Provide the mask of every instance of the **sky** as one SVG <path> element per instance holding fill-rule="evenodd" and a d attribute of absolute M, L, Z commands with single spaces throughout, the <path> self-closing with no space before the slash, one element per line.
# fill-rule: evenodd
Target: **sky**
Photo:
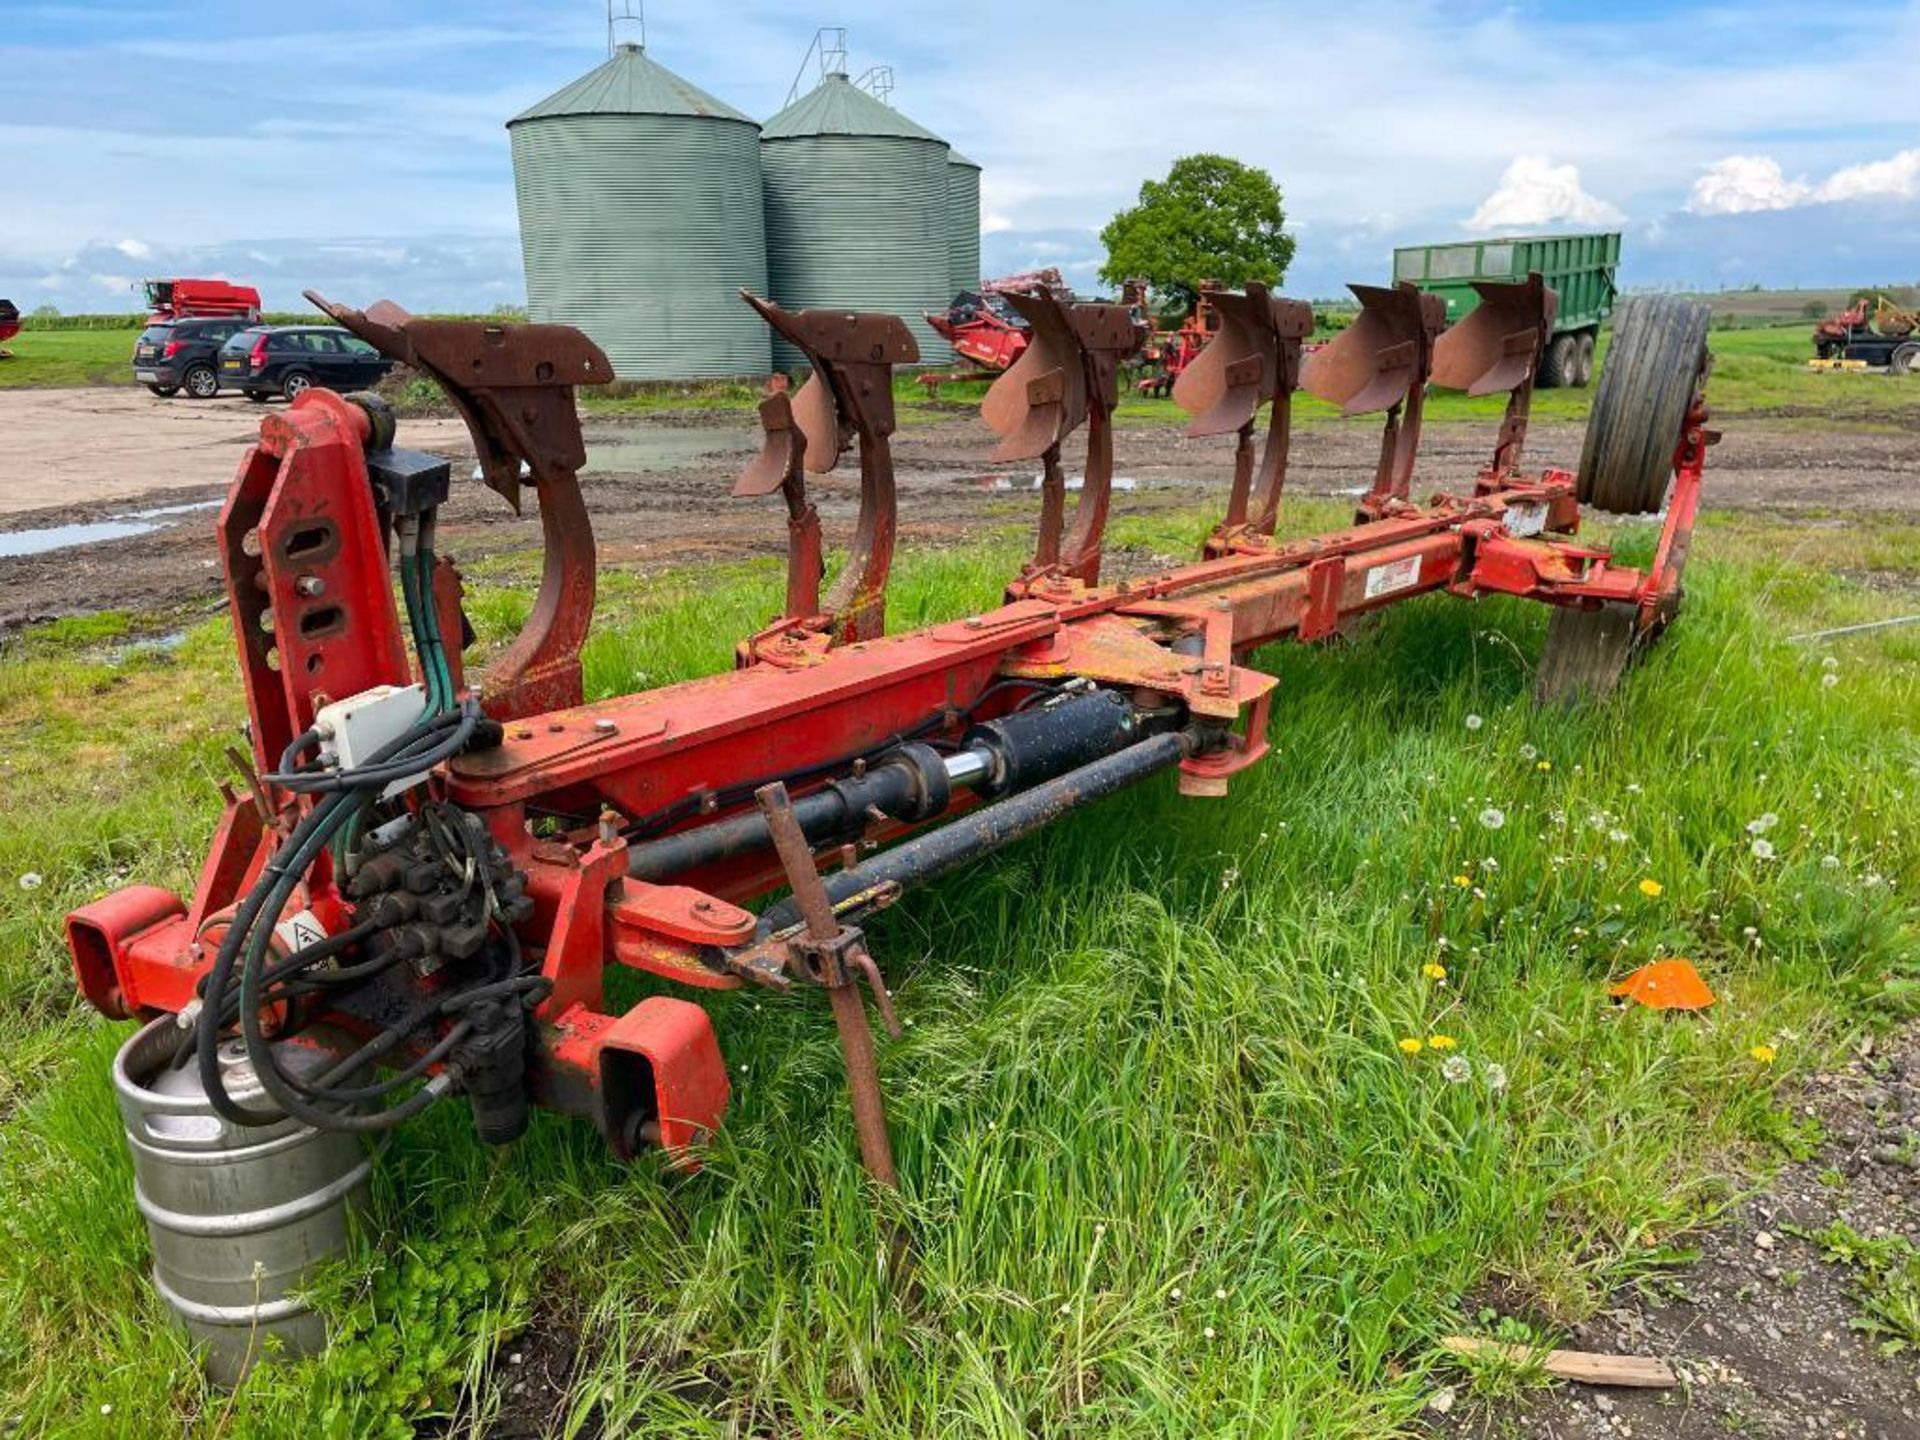
<path fill-rule="evenodd" d="M 893 67 L 893 104 L 983 165 L 983 262 L 990 275 L 1056 263 L 1085 294 L 1097 289 L 1100 227 L 1180 154 L 1212 150 L 1267 168 L 1281 185 L 1298 252 L 1283 289 L 1312 299 L 1388 275 L 1392 246 L 1497 233 L 1613 228 L 1626 231 L 1621 281 L 1630 287 L 1849 286 L 1920 281 L 1919 0 L 1775 0 L 1714 4 L 1618 0 L 1346 0 L 1338 5 L 1249 0 L 1147 5 L 1135 0 L 974 1 L 954 6 L 846 0 L 819 14 L 755 0 L 653 0 L 645 19 L 648 54 L 740 109 L 764 119 L 787 102 L 817 24 L 846 26 L 852 70 Z M 173 0 L 0 0 L 0 296 L 70 312 L 135 309 L 129 286 L 142 275 L 196 274 L 255 281 L 273 308 L 293 308 L 308 285 L 358 304 L 386 295 L 418 310 L 480 311 L 524 301 L 505 120 L 605 58 L 605 0 L 332 0 L 324 6 L 215 5 Z"/>

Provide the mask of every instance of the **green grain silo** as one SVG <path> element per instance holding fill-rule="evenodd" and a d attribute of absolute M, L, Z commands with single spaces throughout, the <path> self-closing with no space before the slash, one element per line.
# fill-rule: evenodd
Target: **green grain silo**
<path fill-rule="evenodd" d="M 976 290 L 981 280 L 980 166 L 957 152 L 949 152 L 949 289 L 953 292 Z"/>
<path fill-rule="evenodd" d="M 950 299 L 949 148 L 945 142 L 849 82 L 844 73 L 828 73 L 818 86 L 765 123 L 761 138 L 769 276 L 773 298 L 787 307 L 826 306 L 890 312 L 906 318 L 918 341 L 923 362 L 944 363 L 953 353 L 924 322 L 922 312 L 944 310 Z M 801 363 L 799 354 L 783 342 L 774 341 L 775 367 L 790 368 Z"/>
<path fill-rule="evenodd" d="M 737 296 L 741 288 L 766 291 L 766 258 L 758 125 L 648 58 L 638 45 L 622 44 L 605 63 L 508 122 L 531 319 L 578 325 L 606 351 L 621 379 L 669 379 L 764 374 L 770 366 L 767 327 Z"/>

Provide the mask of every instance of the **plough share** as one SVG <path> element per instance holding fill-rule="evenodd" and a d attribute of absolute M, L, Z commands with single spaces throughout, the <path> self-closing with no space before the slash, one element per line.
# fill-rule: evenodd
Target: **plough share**
<path fill-rule="evenodd" d="M 1359 318 L 1327 347 L 1303 358 L 1311 312 L 1258 286 L 1215 296 L 1221 327 L 1174 389 L 1197 434 L 1235 437 L 1226 511 L 1192 564 L 1117 577 L 1103 567 L 1119 368 L 1143 337 L 1127 306 L 1067 301 L 1042 288 L 1007 297 L 1030 325 L 1030 343 L 983 401 L 998 461 L 1038 461 L 1043 477 L 1038 543 L 994 610 L 912 632 L 887 632 L 887 579 L 895 541 L 893 370 L 918 356 L 898 317 L 750 304 L 811 363 L 805 386 L 761 403 L 764 445 L 733 493 L 784 498 L 790 542 L 782 613 L 739 645 L 732 671 L 631 695 L 585 701 L 580 656 L 595 602 L 595 548 L 577 477 L 585 456 L 572 387 L 612 378 L 602 352 L 572 328 L 420 320 L 385 302 L 364 313 L 310 298 L 360 337 L 439 381 L 472 430 L 486 481 L 518 507 L 523 480 L 535 491 L 546 545 L 532 618 L 475 684 L 464 674 L 459 575 L 434 549 L 449 462 L 395 447 L 392 415 L 374 398 L 311 390 L 263 422 L 217 522 L 253 748 L 190 899 L 138 884 L 74 911 L 67 924 L 79 989 L 108 1016 L 177 1017 L 177 1066 L 196 1065 L 217 1110 L 239 1125 L 290 1115 L 322 1129 L 384 1130 L 457 1093 L 490 1142 L 520 1134 L 532 1104 L 588 1116 L 621 1156 L 655 1145 L 690 1166 L 726 1109 L 730 1082 L 706 1011 L 692 999 L 658 994 L 610 1014 L 602 976 L 627 966 L 691 990 L 824 986 L 839 1030 L 864 1165 L 883 1183 L 896 1183 L 866 1003 L 894 1024 L 886 983 L 859 926 L 905 892 L 1165 770 L 1185 795 L 1219 797 L 1267 752 L 1275 680 L 1251 663 L 1262 645 L 1329 638 L 1363 614 L 1426 593 L 1521 595 L 1556 607 L 1541 683 L 1550 700 L 1605 688 L 1675 613 L 1707 448 L 1705 307 L 1659 298 L 1624 306 L 1579 472 L 1523 468 L 1528 405 L 1555 298 L 1538 278 L 1482 288 L 1481 307 L 1444 334 L 1437 302 L 1410 289 L 1357 287 Z M 1298 390 L 1385 421 L 1378 469 L 1350 528 L 1292 541 L 1277 536 Z M 1468 492 L 1414 498 L 1423 401 L 1429 385 L 1510 397 L 1491 457 Z M 1635 570 L 1574 539 L 1582 500 L 1622 513 L 1666 511 L 1654 564 Z M 859 519 L 831 587 L 809 484 L 851 455 L 858 467 Z M 270 1106 L 229 1095 L 215 1054 L 238 1036 Z M 1070 514 L 1061 449 L 1085 428 L 1084 478 Z M 288 1045 L 321 1051 L 323 1064 L 288 1064 Z"/>

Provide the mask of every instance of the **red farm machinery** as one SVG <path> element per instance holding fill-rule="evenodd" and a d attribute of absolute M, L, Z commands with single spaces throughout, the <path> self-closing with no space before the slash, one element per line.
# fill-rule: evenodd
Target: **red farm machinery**
<path fill-rule="evenodd" d="M 11 300 L 0 298 L 0 346 L 18 335 L 22 327 L 22 318 L 19 309 Z M 0 347 L 0 358 L 10 358 L 11 352 Z"/>
<path fill-rule="evenodd" d="M 585 458 L 573 388 L 613 378 L 606 356 L 573 328 L 417 319 L 384 301 L 364 313 L 310 298 L 349 331 L 439 382 L 470 427 L 487 482 L 515 505 L 532 486 L 546 546 L 538 597 L 523 631 L 477 678 L 464 672 L 459 576 L 434 543 L 449 462 L 396 447 L 394 419 L 375 398 L 311 390 L 263 421 L 217 524 L 250 722 L 251 753 L 191 896 L 136 884 L 74 911 L 67 928 L 79 989 L 105 1015 L 147 1020 L 148 1047 L 234 1137 L 290 1121 L 321 1133 L 386 1131 L 444 1099 L 463 1096 L 487 1141 L 513 1140 L 534 1105 L 587 1117 L 621 1156 L 654 1146 L 693 1166 L 729 1103 L 729 1073 L 700 995 L 745 986 L 828 991 L 862 1157 L 878 1183 L 897 1183 L 867 1002 L 893 1027 L 887 984 L 860 924 L 910 891 L 1166 771 L 1184 795 L 1221 799 L 1267 752 L 1277 682 L 1252 662 L 1263 645 L 1326 640 L 1361 615 L 1426 594 L 1523 596 L 1555 607 L 1540 685 L 1549 700 L 1605 689 L 1676 613 L 1707 448 L 1705 306 L 1658 296 L 1625 305 L 1578 473 L 1524 465 L 1528 405 L 1556 298 L 1538 278 L 1482 286 L 1479 308 L 1443 335 L 1439 303 L 1409 287 L 1357 287 L 1358 319 L 1319 353 L 1302 356 L 1309 307 L 1258 288 L 1210 296 L 1219 323 L 1173 389 L 1197 436 L 1232 437 L 1224 513 L 1194 560 L 1156 573 L 1111 574 L 1103 554 L 1119 371 L 1146 338 L 1134 308 L 1010 290 L 1029 342 L 983 400 L 997 461 L 1039 461 L 1044 476 L 1034 552 L 991 610 L 924 629 L 889 632 L 886 585 L 896 537 L 893 370 L 918 356 L 899 317 L 748 303 L 811 363 L 806 384 L 762 400 L 763 447 L 732 493 L 783 501 L 790 542 L 781 614 L 739 643 L 730 671 L 641 693 L 585 702 L 580 657 L 594 608 L 596 551 L 577 476 Z M 1297 390 L 1385 420 L 1377 470 L 1350 527 L 1301 540 L 1277 537 Z M 1415 496 L 1422 407 L 1428 385 L 1509 398 L 1487 462 L 1466 493 Z M 1582 502 L 1623 515 L 1665 511 L 1652 565 L 1631 569 L 1575 537 Z M 831 586 L 808 482 L 853 458 L 859 515 Z M 681 988 L 613 1014 L 602 977 L 626 966 Z M 1085 428 L 1084 482 L 1069 509 L 1060 449 Z"/>
<path fill-rule="evenodd" d="M 220 280 L 180 278 L 142 280 L 139 285 L 149 309 L 148 323 L 155 324 L 194 317 L 243 319 L 250 322 L 260 320 L 261 298 L 256 288 Z"/>

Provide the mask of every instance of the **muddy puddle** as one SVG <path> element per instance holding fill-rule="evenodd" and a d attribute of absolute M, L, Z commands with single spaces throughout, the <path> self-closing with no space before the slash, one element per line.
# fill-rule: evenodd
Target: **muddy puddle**
<path fill-rule="evenodd" d="M 640 473 L 681 468 L 704 457 L 735 457 L 757 451 L 760 442 L 756 431 L 744 428 L 648 428 L 632 427 L 610 432 L 588 432 L 586 474 Z"/>
<path fill-rule="evenodd" d="M 15 530 L 0 530 L 0 559 L 33 556 L 68 548 L 152 534 L 180 523 L 184 517 L 218 509 L 223 502 L 214 500 L 134 510 L 93 521 Z"/>

